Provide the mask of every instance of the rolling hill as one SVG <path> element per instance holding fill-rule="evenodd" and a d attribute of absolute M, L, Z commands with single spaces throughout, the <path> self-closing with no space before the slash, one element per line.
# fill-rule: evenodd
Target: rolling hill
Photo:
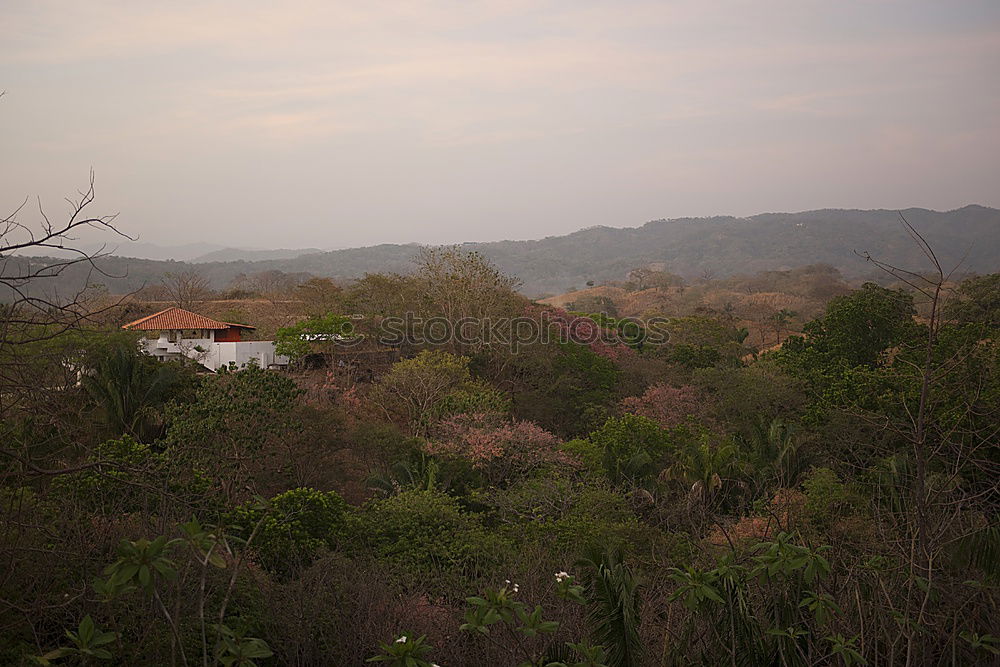
<path fill-rule="evenodd" d="M 917 208 L 902 210 L 820 210 L 795 213 L 767 213 L 745 218 L 721 217 L 657 220 L 632 228 L 593 227 L 570 234 L 534 240 L 460 244 L 462 248 L 482 252 L 506 271 L 523 280 L 523 292 L 530 296 L 558 294 L 584 286 L 589 281 L 600 283 L 623 279 L 631 269 L 652 264 L 658 268 L 690 278 L 706 276 L 720 277 L 820 263 L 830 264 L 850 278 L 876 276 L 874 268 L 854 252 L 868 252 L 882 260 L 913 270 L 925 270 L 927 261 L 899 222 L 900 212 L 927 239 L 948 269 L 960 264 L 961 271 L 987 273 L 1000 268 L 1000 210 L 972 204 L 946 213 Z M 419 246 L 412 244 L 386 244 L 374 246 L 304 254 L 253 261 L 210 261 L 211 255 L 193 263 L 114 257 L 102 258 L 100 265 L 107 276 L 88 272 L 84 266 L 74 267 L 44 287 L 65 293 L 86 281 L 105 284 L 112 293 L 125 293 L 159 281 L 163 274 L 193 268 L 207 277 L 215 287 L 224 287 L 239 274 L 272 270 L 348 279 L 370 272 L 405 272 L 412 269 L 412 260 Z M 12 257 L 4 261 L 46 263 L 44 258 Z M 12 264 L 4 269 L 8 276 L 15 270 Z"/>

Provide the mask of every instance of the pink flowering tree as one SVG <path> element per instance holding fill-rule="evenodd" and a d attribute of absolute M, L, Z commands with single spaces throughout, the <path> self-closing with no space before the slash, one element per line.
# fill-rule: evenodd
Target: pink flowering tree
<path fill-rule="evenodd" d="M 627 398 L 621 401 L 620 407 L 623 412 L 642 416 L 650 419 L 665 428 L 675 427 L 691 419 L 704 422 L 709 418 L 709 407 L 706 396 L 696 387 L 689 385 L 674 387 L 662 383 L 650 386 L 641 396 Z"/>
<path fill-rule="evenodd" d="M 447 418 L 435 427 L 433 437 L 425 444 L 425 451 L 431 455 L 464 460 L 483 475 L 492 485 L 507 485 L 530 474 L 540 468 L 552 465 L 575 465 L 577 460 L 559 449 L 560 441 L 556 436 L 530 421 L 505 421 L 494 414 L 484 413 L 466 413 Z"/>
<path fill-rule="evenodd" d="M 635 357 L 637 353 L 634 349 L 616 340 L 613 335 L 590 317 L 575 315 L 561 308 L 543 307 L 533 304 L 526 308 L 525 315 L 539 320 L 542 326 L 550 327 L 552 335 L 561 340 L 571 340 L 587 347 L 596 354 L 616 362 Z"/>

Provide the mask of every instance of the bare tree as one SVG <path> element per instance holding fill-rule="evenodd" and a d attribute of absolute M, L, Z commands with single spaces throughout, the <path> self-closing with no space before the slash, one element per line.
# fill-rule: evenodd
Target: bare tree
<path fill-rule="evenodd" d="M 27 198 L 12 212 L 0 220 L 0 297 L 5 303 L 5 311 L 0 334 L 0 345 L 15 339 L 25 342 L 57 336 L 63 329 L 77 325 L 92 312 L 85 305 L 87 290 L 92 275 L 111 276 L 100 268 L 96 260 L 109 254 L 104 246 L 93 253 L 75 247 L 76 233 L 86 227 L 109 231 L 126 239 L 133 240 L 113 225 L 117 215 L 93 216 L 88 210 L 95 198 L 94 177 L 91 173 L 88 189 L 78 192 L 78 199 L 66 199 L 72 210 L 65 221 L 54 223 L 45 212 L 39 200 L 38 210 L 41 220 L 35 225 L 23 224 L 19 218 L 25 211 Z M 44 285 L 48 279 L 55 279 L 69 268 L 83 264 L 88 268 L 87 278 L 82 288 L 61 297 L 53 291 L 46 292 Z M 68 258 L 30 257 L 50 254 L 54 250 Z M 18 337 L 26 333 L 26 328 L 35 328 L 35 333 L 27 338 Z M 43 331 L 38 325 L 46 325 Z"/>
<path fill-rule="evenodd" d="M 0 317 L 0 422 L 27 403 L 35 406 L 52 404 L 35 399 L 75 384 L 76 373 L 62 362 L 46 364 L 42 345 L 86 324 L 97 322 L 99 316 L 119 304 L 93 300 L 88 286 L 93 275 L 112 277 L 99 266 L 98 259 L 108 255 L 104 247 L 93 253 L 77 247 L 77 233 L 86 228 L 93 228 L 130 239 L 115 226 L 115 215 L 92 215 L 90 208 L 95 199 L 94 177 L 91 172 L 88 188 L 79 192 L 77 199 L 67 199 L 71 209 L 67 219 L 55 223 L 38 203 L 39 220 L 32 224 L 22 222 L 28 199 L 0 220 Z M 22 470 L 32 474 L 59 474 L 70 470 L 50 470 L 40 465 L 30 453 L 28 443 L 20 443 L 12 435 L 0 443 L 0 455 L 16 461 Z M 81 266 L 87 268 L 83 285 L 62 296 L 51 286 L 68 268 Z M 35 414 L 34 418 L 46 418 L 45 414 Z M 50 257 L 54 250 L 60 257 Z"/>
<path fill-rule="evenodd" d="M 897 543 L 898 553 L 907 570 L 905 587 L 886 603 L 890 608 L 912 622 L 904 627 L 906 664 L 924 664 L 932 653 L 934 640 L 956 641 L 961 625 L 933 592 L 949 587 L 946 565 L 958 558 L 976 561 L 977 537 L 998 528 L 996 521 L 1000 492 L 1000 468 L 991 452 L 1000 436 L 1000 408 L 984 396 L 995 367 L 995 344 L 985 340 L 970 340 L 967 344 L 955 346 L 942 341 L 942 307 L 954 269 L 946 273 L 936 253 L 923 236 L 900 214 L 902 225 L 930 263 L 930 272 L 917 272 L 889 264 L 862 252 L 862 256 L 881 270 L 901 281 L 926 299 L 926 333 L 921 341 L 900 347 L 897 376 L 912 388 L 899 394 L 898 417 L 859 413 L 860 417 L 884 430 L 891 442 L 903 444 L 904 462 L 894 468 L 895 486 L 907 501 L 884 517 L 877 512 L 878 525 L 886 525 L 903 537 L 897 541 L 886 535 L 886 543 Z"/>
<path fill-rule="evenodd" d="M 294 293 L 303 303 L 306 310 L 310 315 L 324 315 L 342 308 L 345 298 L 343 289 L 328 278 L 314 277 L 301 283 L 295 287 Z"/>
<path fill-rule="evenodd" d="M 288 298 L 301 281 L 298 276 L 285 273 L 279 270 L 269 270 L 249 275 L 241 276 L 240 286 L 275 305 L 279 301 Z"/>
<path fill-rule="evenodd" d="M 162 285 L 166 289 L 169 301 L 179 308 L 190 309 L 210 299 L 213 294 L 208 279 L 193 270 L 187 270 L 180 273 L 167 272 L 162 281 Z"/>

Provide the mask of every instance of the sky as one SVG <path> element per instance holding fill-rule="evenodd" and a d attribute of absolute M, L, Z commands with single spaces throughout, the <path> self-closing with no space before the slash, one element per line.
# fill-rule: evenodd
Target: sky
<path fill-rule="evenodd" d="M 286 0 L 282 2 L 2 0 L 0 18 L 0 208 L 10 210 L 29 197 L 21 222 L 38 222 L 36 197 L 50 218 L 66 214 L 65 198 L 86 185 L 91 168 L 96 181 L 95 213 L 118 213 L 121 229 L 143 241 L 166 245 L 199 242 L 254 248 L 341 247 L 400 242 L 438 243 L 539 238 L 597 225 L 636 226 L 653 219 L 835 208 L 956 208 L 971 203 L 1000 207 L 1000 3 L 995 0 L 619 0 L 395 1 Z"/>

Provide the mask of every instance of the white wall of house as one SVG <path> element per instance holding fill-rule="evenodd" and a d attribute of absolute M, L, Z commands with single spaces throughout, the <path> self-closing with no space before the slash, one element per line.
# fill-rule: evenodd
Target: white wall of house
<path fill-rule="evenodd" d="M 271 341 L 247 341 L 245 342 L 221 342 L 212 344 L 209 358 L 200 363 L 214 370 L 232 363 L 241 368 L 254 359 L 260 367 L 267 368 L 273 365 L 286 366 L 289 362 L 289 358 L 275 353 L 275 343 Z"/>
<path fill-rule="evenodd" d="M 156 339 L 142 339 L 146 353 L 163 360 L 186 358 L 194 360 L 213 371 L 233 363 L 239 368 L 245 367 L 252 359 L 262 368 L 288 365 L 289 358 L 275 353 L 275 343 L 271 341 L 214 342 L 214 332 L 208 330 L 209 338 L 175 338 L 176 342 L 171 342 L 165 331 Z"/>

